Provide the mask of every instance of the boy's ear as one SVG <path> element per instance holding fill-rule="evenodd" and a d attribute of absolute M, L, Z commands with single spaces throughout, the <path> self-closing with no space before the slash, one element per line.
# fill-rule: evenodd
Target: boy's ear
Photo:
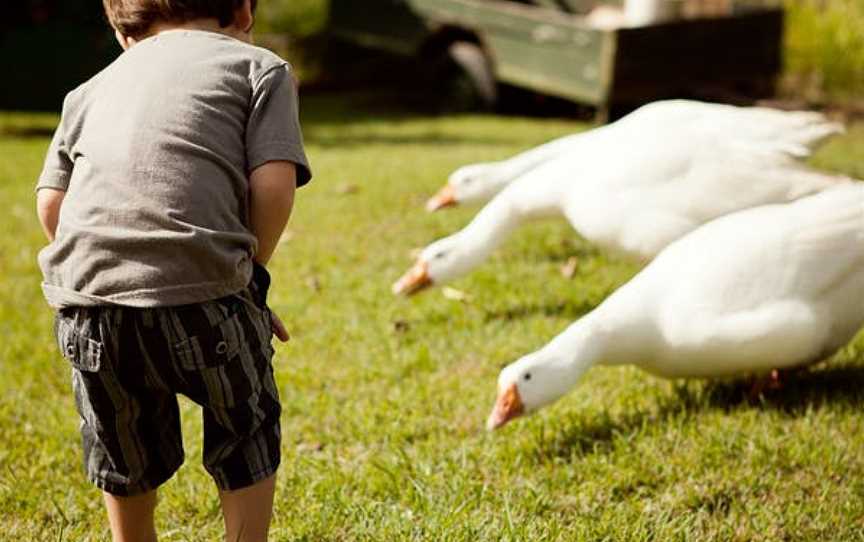
<path fill-rule="evenodd" d="M 244 0 L 240 7 L 237 8 L 234 13 L 234 25 L 236 28 L 244 33 L 250 33 L 254 24 L 254 11 L 252 5 L 252 0 Z"/>
<path fill-rule="evenodd" d="M 115 37 L 118 42 L 125 52 L 127 50 L 134 45 L 138 41 L 133 38 L 125 36 L 118 30 L 115 29 Z"/>

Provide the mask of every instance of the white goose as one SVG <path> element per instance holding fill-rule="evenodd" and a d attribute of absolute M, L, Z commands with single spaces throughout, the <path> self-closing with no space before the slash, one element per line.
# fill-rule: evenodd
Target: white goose
<path fill-rule="evenodd" d="M 711 222 L 671 245 L 634 278 L 541 349 L 522 358 L 502 370 L 498 382 L 498 399 L 486 425 L 493 430 L 520 414 L 529 413 L 560 398 L 574 386 L 586 370 L 595 364 L 634 364 L 651 373 L 665 377 L 715 377 L 801 366 L 824 359 L 849 342 L 864 323 L 864 183 L 850 182 L 792 203 L 759 207 L 735 213 Z"/>
<path fill-rule="evenodd" d="M 555 155 L 525 171 L 519 180 L 508 185 L 461 231 L 430 244 L 422 251 L 415 266 L 393 285 L 393 293 L 409 295 L 429 285 L 443 283 L 465 274 L 483 262 L 516 227 L 530 219 L 563 215 L 581 236 L 600 246 L 647 262 L 670 243 L 708 221 L 734 211 L 759 205 L 787 202 L 832 186 L 839 177 L 814 171 L 796 159 L 809 153 L 810 144 L 843 128 L 813 113 L 787 113 L 765 109 L 733 107 L 682 101 L 679 107 L 670 109 L 667 102 L 647 106 L 618 123 L 590 132 L 597 137 L 574 136 L 549 145 L 543 153 L 566 147 L 567 153 Z M 616 126 L 636 125 L 661 126 L 641 119 L 657 117 L 657 111 L 667 112 L 668 124 L 662 131 L 612 130 Z M 774 119 L 764 123 L 739 121 L 744 117 Z M 777 118 L 788 121 L 784 133 Z M 704 109 L 713 114 L 697 114 Z"/>
<path fill-rule="evenodd" d="M 478 163 L 461 167 L 452 173 L 444 187 L 426 203 L 427 210 L 434 211 L 459 204 L 484 203 L 532 169 L 554 158 L 565 156 L 577 164 L 592 160 L 591 152 L 599 145 L 608 150 L 604 155 L 619 154 L 619 160 L 636 147 L 659 145 L 671 139 L 680 139 L 683 135 L 700 140 L 704 138 L 729 138 L 749 143 L 756 148 L 766 148 L 798 158 L 808 157 L 813 147 L 826 137 L 842 131 L 842 125 L 828 121 L 822 114 L 811 112 L 789 112 L 757 107 L 742 107 L 686 100 L 667 100 L 648 104 L 611 124 L 588 131 L 559 138 L 502 161 Z"/>

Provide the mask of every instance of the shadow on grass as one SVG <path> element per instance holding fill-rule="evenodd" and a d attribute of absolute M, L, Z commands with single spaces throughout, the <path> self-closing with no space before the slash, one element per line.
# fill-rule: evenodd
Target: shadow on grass
<path fill-rule="evenodd" d="M 313 129 L 308 130 L 308 141 L 315 145 L 326 148 L 332 148 L 336 147 L 343 148 L 373 145 L 387 145 L 394 146 L 417 145 L 453 146 L 472 145 L 499 145 L 509 143 L 509 141 L 493 138 L 467 138 L 448 136 L 433 132 L 399 135 L 373 134 L 369 133 L 361 134 L 347 134 L 337 135 L 331 132 L 326 134 Z"/>
<path fill-rule="evenodd" d="M 50 138 L 54 135 L 55 128 L 50 126 L 28 125 L 12 125 L 8 126 L 0 126 L 0 137 L 18 138 L 23 139 Z"/>
<path fill-rule="evenodd" d="M 562 266 L 571 258 L 575 258 L 577 267 L 597 258 L 602 254 L 597 247 L 582 239 L 579 235 L 562 216 L 550 218 L 542 221 L 561 228 L 552 235 L 561 236 L 556 241 L 548 242 L 542 237 L 536 237 L 528 246 L 523 246 L 520 252 L 511 251 L 505 257 L 538 263 L 554 263 Z M 539 220 L 533 224 L 540 224 Z"/>
<path fill-rule="evenodd" d="M 596 304 L 587 299 L 577 303 L 567 302 L 543 303 L 525 303 L 517 305 L 490 309 L 485 312 L 484 319 L 486 323 L 497 320 L 511 321 L 538 315 L 549 317 L 563 317 L 574 320 L 583 316 L 595 308 Z"/>
<path fill-rule="evenodd" d="M 416 99 L 393 91 L 366 89 L 326 91 L 316 90 L 304 93 L 301 99 L 301 120 L 304 127 L 333 127 L 337 128 L 349 125 L 379 124 L 383 121 L 392 123 L 409 122 L 437 117 L 436 113 L 426 110 L 416 105 Z"/>
<path fill-rule="evenodd" d="M 784 377 L 782 388 L 766 391 L 756 399 L 751 397 L 751 382 L 746 380 L 708 383 L 700 393 L 696 394 L 696 401 L 704 401 L 709 407 L 727 410 L 740 405 L 749 404 L 762 408 L 776 410 L 792 417 L 800 416 L 810 410 L 819 409 L 831 405 L 840 405 L 848 407 L 861 407 L 864 403 L 864 357 L 859 358 L 856 365 L 846 364 L 835 366 L 828 364 L 811 369 L 804 369 Z"/>
<path fill-rule="evenodd" d="M 789 417 L 798 417 L 808 412 L 830 406 L 838 406 L 854 409 L 864 408 L 864 355 L 852 362 L 837 366 L 826 365 L 800 371 L 784 379 L 782 388 L 768 391 L 754 398 L 751 393 L 752 380 L 746 378 L 724 381 L 712 381 L 696 386 L 685 383 L 675 386 L 673 394 L 662 398 L 656 410 L 635 412 L 614 418 L 605 413 L 591 420 L 585 420 L 576 416 L 568 419 L 568 427 L 557 437 L 541 444 L 536 452 L 537 462 L 544 462 L 552 459 L 610 452 L 616 439 L 621 438 L 628 439 L 649 425 L 661 424 L 679 417 L 688 417 L 713 409 L 728 411 L 739 408 L 750 408 L 777 411 Z"/>
<path fill-rule="evenodd" d="M 481 146 L 518 145 L 524 143 L 517 132 L 502 132 L 481 137 L 468 137 L 442 133 L 432 130 L 398 134 L 374 133 L 364 128 L 373 123 L 377 128 L 382 122 L 397 126 L 418 121 L 435 119 L 445 115 L 451 119 L 467 114 L 458 112 L 437 112 L 426 105 L 429 99 L 421 93 L 405 90 L 382 90 L 360 89 L 349 91 L 313 91 L 303 96 L 301 106 L 301 118 L 307 142 L 324 147 L 348 147 L 374 144 L 397 145 L 415 145 L 432 144 L 440 146 L 472 145 Z M 472 117 L 479 113 L 468 113 Z"/>

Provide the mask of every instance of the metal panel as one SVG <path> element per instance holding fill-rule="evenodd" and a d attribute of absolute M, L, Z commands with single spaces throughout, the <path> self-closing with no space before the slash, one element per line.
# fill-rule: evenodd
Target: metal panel
<path fill-rule="evenodd" d="M 489 40 L 496 55 L 498 76 L 503 81 L 519 84 L 555 95 L 593 103 L 605 102 L 606 91 L 602 77 L 603 71 L 601 50 L 602 42 L 592 42 L 589 48 L 548 47 L 520 39 L 509 39 L 505 36 L 497 36 L 491 35 Z"/>
<path fill-rule="evenodd" d="M 410 0 L 417 11 L 435 23 L 471 28 L 479 33 L 493 58 L 497 77 L 501 80 L 558 96 L 596 104 L 604 102 L 608 93 L 607 67 L 602 64 L 612 58 L 603 52 L 613 43 L 604 32 L 587 27 L 581 19 L 561 12 L 507 2 L 496 2 L 469 0 Z"/>

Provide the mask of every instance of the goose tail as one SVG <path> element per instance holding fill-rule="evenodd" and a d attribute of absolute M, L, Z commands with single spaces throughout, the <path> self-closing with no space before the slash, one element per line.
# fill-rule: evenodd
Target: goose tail
<path fill-rule="evenodd" d="M 832 121 L 820 113 L 812 112 L 797 112 L 788 114 L 791 121 L 778 140 L 783 152 L 797 159 L 803 159 L 809 157 L 815 148 L 831 137 L 845 132 L 845 126 L 839 122 Z"/>

